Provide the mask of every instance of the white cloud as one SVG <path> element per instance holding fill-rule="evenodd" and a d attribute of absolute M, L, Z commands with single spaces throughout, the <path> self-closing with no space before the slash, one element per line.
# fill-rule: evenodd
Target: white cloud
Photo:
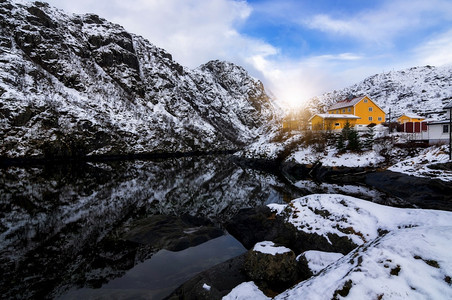
<path fill-rule="evenodd" d="M 219 0 L 200 1 L 196 0 L 131 0 L 127 1 L 111 0 L 99 0 L 95 1 L 87 0 L 49 0 L 51 4 L 71 12 L 82 13 L 93 12 L 111 21 L 122 25 L 129 31 L 143 36 L 157 46 L 164 48 L 173 55 L 174 59 L 186 66 L 193 68 L 212 59 L 220 59 L 234 61 L 239 63 L 245 61 L 244 57 L 256 55 L 270 55 L 277 52 L 276 48 L 257 39 L 248 38 L 239 34 L 238 29 L 251 13 L 252 9 L 245 1 Z"/>
<path fill-rule="evenodd" d="M 316 29 L 323 32 L 344 37 L 349 37 L 374 44 L 385 46 L 391 46 L 396 38 L 418 29 L 424 29 L 437 24 L 440 19 L 443 22 L 452 20 L 452 3 L 447 0 L 432 0 L 428 1 L 420 0 L 407 1 L 401 0 L 396 1 L 388 1 L 378 8 L 371 10 L 366 10 L 350 15 L 333 16 L 328 14 L 318 14 L 306 20 L 298 21 L 302 24 L 312 29 Z"/>
<path fill-rule="evenodd" d="M 419 46 L 415 51 L 415 55 L 420 65 L 430 65 L 439 66 L 447 64 L 452 64 L 452 29 L 435 37 L 428 41 L 424 44 Z"/>

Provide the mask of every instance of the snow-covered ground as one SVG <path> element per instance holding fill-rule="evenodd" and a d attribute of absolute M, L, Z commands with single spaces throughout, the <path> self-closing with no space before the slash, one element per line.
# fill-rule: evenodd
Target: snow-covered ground
<path fill-rule="evenodd" d="M 344 256 L 344 255 L 340 253 L 326 252 L 313 250 L 308 250 L 310 251 L 306 251 L 297 257 L 298 260 L 301 256 L 305 257 L 308 263 L 308 267 L 312 272 L 315 275 L 319 273 L 326 267 L 332 263 L 333 263 L 339 259 Z"/>
<path fill-rule="evenodd" d="M 339 154 L 337 149 L 334 147 L 327 147 L 325 153 L 316 153 L 311 146 L 304 148 L 300 148 L 291 154 L 288 159 L 296 162 L 300 164 L 312 164 L 316 162 L 321 162 L 323 166 L 362 167 L 373 167 L 377 166 L 384 161 L 383 157 L 373 150 L 359 153 L 350 152 Z"/>
<path fill-rule="evenodd" d="M 352 197 L 336 194 L 315 194 L 296 199 L 287 205 L 268 205 L 274 210 L 301 231 L 318 234 L 328 239 L 329 233 L 347 237 L 359 246 L 354 250 L 343 257 L 337 254 L 314 252 L 309 251 L 304 253 L 312 270 L 315 275 L 279 295 L 274 299 L 329 299 L 346 297 L 352 299 L 452 299 L 452 293 L 452 216 L 452 212 L 387 207 Z M 238 286 L 223 299 L 268 299 L 251 281 Z M 322 258 L 331 264 L 319 267 L 319 262 Z"/>
<path fill-rule="evenodd" d="M 235 155 L 241 157 L 245 157 L 253 159 L 275 159 L 285 157 L 285 161 L 289 161 L 304 165 L 312 165 L 320 162 L 323 166 L 336 167 L 353 167 L 388 168 L 389 171 L 398 172 L 414 176 L 439 179 L 445 181 L 452 181 L 452 171 L 445 169 L 431 168 L 431 165 L 449 162 L 448 145 L 436 145 L 425 149 L 419 148 L 409 148 L 397 147 L 396 144 L 402 144 L 408 142 L 404 134 L 394 133 L 388 138 L 378 139 L 375 140 L 371 150 L 359 152 L 353 152 L 347 151 L 341 154 L 334 145 L 325 145 L 320 151 L 318 145 L 308 139 L 309 132 L 298 132 L 294 134 L 278 134 L 278 132 L 274 132 L 268 136 L 261 136 L 257 141 Z"/>
<path fill-rule="evenodd" d="M 431 147 L 426 149 L 420 153 L 420 155 L 406 159 L 390 167 L 388 170 L 396 172 L 404 173 L 410 175 L 421 177 L 435 178 L 440 179 L 444 181 L 452 181 L 452 170 L 438 170 L 430 168 L 431 165 L 439 163 L 445 163 L 449 161 L 449 156 L 447 152 L 448 146 L 444 145 L 439 147 Z"/>

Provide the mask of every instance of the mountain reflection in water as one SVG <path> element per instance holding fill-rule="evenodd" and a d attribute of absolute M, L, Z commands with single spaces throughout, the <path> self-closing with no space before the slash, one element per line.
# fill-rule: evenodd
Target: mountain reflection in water
<path fill-rule="evenodd" d="M 3 275 L 0 280 L 0 292 L 4 298 L 69 298 L 73 295 L 85 296 L 108 295 L 116 283 L 136 277 L 136 285 L 129 285 L 120 291 L 130 296 L 139 291 L 142 278 L 134 270 L 155 266 L 168 259 L 167 271 L 173 270 L 174 278 L 168 273 L 157 281 L 149 282 L 146 292 L 158 299 L 185 281 L 187 277 L 237 255 L 245 250 L 240 247 L 224 247 L 222 239 L 237 246 L 237 242 L 221 228 L 221 224 L 242 208 L 272 203 L 282 203 L 310 192 L 305 188 L 295 187 L 274 175 L 237 166 L 226 156 L 205 156 L 201 157 L 188 157 L 151 161 L 117 161 L 113 162 L 19 167 L 13 166 L 0 170 L 0 265 Z M 201 251 L 208 246 L 213 255 L 202 255 L 193 260 L 192 264 L 177 264 L 176 256 Z M 175 253 L 172 257 L 168 251 Z"/>
<path fill-rule="evenodd" d="M 63 165 L 49 165 L 41 167 L 11 167 L 1 170 L 0 185 L 1 226 L 0 231 L 0 267 L 3 273 L 0 286 L 2 295 L 7 298 L 53 298 L 65 293 L 68 289 L 88 287 L 97 288 L 122 275 L 137 264 L 151 257 L 161 249 L 178 251 L 195 246 L 224 234 L 218 224 L 242 208 L 259 205 L 270 202 L 283 202 L 280 191 L 285 187 L 275 176 L 238 167 L 229 161 L 228 157 L 209 157 L 189 157 L 156 161 L 128 161 Z"/>

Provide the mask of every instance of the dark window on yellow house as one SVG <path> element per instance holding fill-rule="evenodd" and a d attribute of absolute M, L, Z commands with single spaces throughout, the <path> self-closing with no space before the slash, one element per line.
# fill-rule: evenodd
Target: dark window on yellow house
<path fill-rule="evenodd" d="M 372 122 L 373 118 L 371 116 L 368 118 L 370 122 L 371 120 Z"/>
<path fill-rule="evenodd" d="M 345 113 L 345 109 L 344 110 L 343 108 L 342 113 Z"/>
<path fill-rule="evenodd" d="M 378 121 L 382 121 L 382 117 L 378 117 Z"/>
<path fill-rule="evenodd" d="M 364 99 L 364 103 L 367 103 L 369 101 L 366 99 Z"/>
<path fill-rule="evenodd" d="M 351 108 L 348 108 L 348 112 L 351 112 Z"/>
<path fill-rule="evenodd" d="M 340 123 L 335 123 L 335 125 L 336 127 L 340 125 Z"/>
<path fill-rule="evenodd" d="M 372 109 L 374 108 L 370 107 L 368 108 L 370 112 L 374 110 Z"/>
<path fill-rule="evenodd" d="M 340 113 L 339 112 L 339 110 L 336 110 L 336 114 Z"/>

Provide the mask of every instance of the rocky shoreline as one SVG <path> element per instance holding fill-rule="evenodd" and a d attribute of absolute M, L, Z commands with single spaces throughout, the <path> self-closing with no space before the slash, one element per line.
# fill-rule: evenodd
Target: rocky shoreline
<path fill-rule="evenodd" d="M 306 260 L 300 254 L 309 250 L 347 254 L 358 247 L 350 238 L 329 233 L 327 238 L 314 233 L 306 233 L 299 230 L 285 220 L 285 216 L 279 215 L 266 206 L 243 209 L 224 225 L 228 232 L 243 244 L 249 251 L 242 255 L 227 261 L 201 273 L 179 287 L 167 299 L 220 299 L 231 291 L 237 285 L 244 282 L 253 281 L 268 297 L 273 297 L 290 287 L 312 276 Z M 416 177 L 394 172 L 367 168 L 342 168 L 300 165 L 272 160 L 253 160 L 234 157 L 233 161 L 243 166 L 268 172 L 293 181 L 307 178 L 343 184 L 352 183 L 362 183 L 402 199 L 404 204 L 399 207 L 409 207 L 452 211 L 452 188 L 446 183 L 440 180 Z M 290 250 L 286 253 L 276 255 L 278 263 L 275 263 L 275 255 L 267 255 L 253 251 L 253 246 L 262 241 L 271 241 Z M 328 215 L 329 211 L 316 211 L 321 215 Z M 276 273 L 280 275 L 277 280 L 270 275 Z M 387 233 L 384 229 L 378 234 L 382 236 Z M 253 263 L 258 256 L 259 264 Z"/>
<path fill-rule="evenodd" d="M 303 165 L 292 162 L 273 160 L 251 159 L 233 157 L 233 161 L 242 166 L 268 172 L 276 175 L 291 183 L 305 179 L 321 182 L 339 184 L 343 185 L 347 184 L 364 185 L 374 188 L 386 194 L 394 196 L 403 201 L 393 206 L 452 211 L 452 188 L 448 183 L 438 179 L 430 178 L 423 178 L 390 171 L 378 168 L 364 167 L 340 167 L 322 166 L 321 164 Z M 450 162 L 436 167 L 450 168 Z"/>
<path fill-rule="evenodd" d="M 117 161 L 142 160 L 164 159 L 186 157 L 200 156 L 217 155 L 231 155 L 239 150 L 226 150 L 220 151 L 203 151 L 181 152 L 160 152 L 138 153 L 111 155 L 66 156 L 68 155 L 52 157 L 30 157 L 12 158 L 0 156 L 0 167 L 17 166 L 40 165 L 59 163 L 63 164 L 66 163 L 102 162 Z"/>

